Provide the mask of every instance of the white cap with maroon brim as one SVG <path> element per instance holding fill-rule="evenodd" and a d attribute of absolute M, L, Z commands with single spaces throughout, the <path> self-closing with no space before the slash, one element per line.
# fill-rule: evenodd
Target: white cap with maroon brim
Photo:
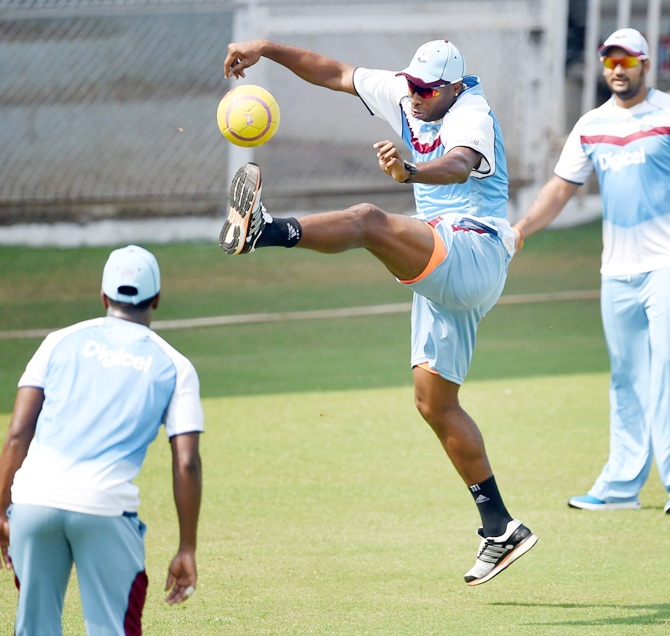
<path fill-rule="evenodd" d="M 434 40 L 426 43 L 419 47 L 407 68 L 395 75 L 404 76 L 414 84 L 424 88 L 432 88 L 442 85 L 455 83 L 461 81 L 465 75 L 466 69 L 464 58 L 460 52 L 451 42 L 444 40 Z"/>
<path fill-rule="evenodd" d="M 639 31 L 631 28 L 622 28 L 611 34 L 605 41 L 603 45 L 599 50 L 599 56 L 607 56 L 611 48 L 621 48 L 630 55 L 637 57 L 648 57 L 649 53 L 649 47 L 646 40 Z"/>

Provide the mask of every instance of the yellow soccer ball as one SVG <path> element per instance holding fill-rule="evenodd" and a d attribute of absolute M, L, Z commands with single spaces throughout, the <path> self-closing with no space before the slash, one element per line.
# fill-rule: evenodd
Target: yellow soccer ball
<path fill-rule="evenodd" d="M 220 101 L 217 111 L 217 120 L 220 131 L 226 139 L 237 146 L 248 147 L 259 146 L 269 141 L 277 131 L 280 123 L 280 111 L 278 103 L 270 92 L 258 85 L 243 85 L 230 90 Z"/>

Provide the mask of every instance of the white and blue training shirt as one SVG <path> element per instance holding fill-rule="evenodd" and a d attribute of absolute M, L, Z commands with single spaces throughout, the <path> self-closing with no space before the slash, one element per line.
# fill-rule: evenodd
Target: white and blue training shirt
<path fill-rule="evenodd" d="M 467 182 L 447 185 L 413 184 L 416 206 L 416 217 L 422 220 L 429 220 L 452 213 L 477 217 L 495 225 L 504 235 L 505 243 L 509 250 L 509 234 L 507 230 L 507 208 L 509 196 L 509 182 L 503 136 L 498 122 L 485 97 L 479 77 L 470 74 L 463 79 L 464 90 L 442 119 L 434 122 L 425 122 L 412 116 L 406 78 L 391 71 L 357 68 L 354 73 L 355 89 L 369 111 L 387 121 L 409 148 L 416 163 L 428 161 L 441 157 L 455 147 L 468 147 L 482 155 L 481 164 L 473 170 Z"/>
<path fill-rule="evenodd" d="M 16 473 L 12 489 L 12 502 L 48 506 L 70 511 L 109 516 L 136 511 L 139 505 L 138 488 L 132 483 L 140 469 L 148 448 L 164 422 L 167 436 L 204 431 L 204 419 L 200 399 L 199 380 L 192 363 L 148 327 L 114 317 L 104 317 L 78 323 L 47 336 L 28 364 L 18 386 L 44 389 L 44 402 L 37 424 L 36 432 L 22 466 Z"/>
<path fill-rule="evenodd" d="M 603 209 L 603 248 L 601 274 L 611 276 L 626 276 L 670 267 L 670 95 L 652 88 L 648 92 L 646 100 L 630 108 L 617 106 L 613 97 L 601 106 L 590 111 L 580 118 L 570 133 L 555 169 L 555 175 L 577 184 L 583 184 L 595 168 L 599 182 Z"/>

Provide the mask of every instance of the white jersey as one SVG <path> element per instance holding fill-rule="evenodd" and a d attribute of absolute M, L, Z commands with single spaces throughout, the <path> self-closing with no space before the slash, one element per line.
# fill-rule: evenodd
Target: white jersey
<path fill-rule="evenodd" d="M 555 174 L 568 181 L 582 185 L 595 168 L 599 180 L 603 209 L 603 235 L 602 274 L 610 276 L 626 276 L 670 267 L 670 95 L 650 88 L 646 100 L 628 109 L 617 106 L 613 98 L 579 119 L 569 136 L 555 169 Z"/>
<path fill-rule="evenodd" d="M 370 112 L 386 120 L 411 150 L 413 162 L 419 163 L 439 158 L 455 147 L 469 147 L 483 156 L 480 165 L 472 171 L 467 182 L 447 185 L 413 184 L 416 207 L 415 217 L 427 221 L 450 214 L 475 217 L 496 228 L 511 255 L 514 251 L 514 239 L 506 217 L 509 194 L 509 182 L 503 136 L 497 120 L 484 95 L 479 78 L 473 75 L 464 77 L 464 90 L 442 119 L 434 122 L 425 122 L 412 116 L 406 78 L 391 71 L 357 68 L 354 73 L 354 85 L 358 94 Z"/>
<path fill-rule="evenodd" d="M 36 431 L 23 464 L 16 474 L 12 488 L 12 502 L 46 506 L 78 512 L 110 516 L 136 511 L 139 504 L 138 489 L 132 482 L 139 471 L 150 443 L 154 440 L 163 422 L 168 436 L 203 431 L 204 427 L 198 376 L 191 362 L 148 327 L 114 317 L 104 317 L 78 323 L 48 335 L 28 364 L 18 386 L 44 389 L 44 403 L 38 419 Z"/>

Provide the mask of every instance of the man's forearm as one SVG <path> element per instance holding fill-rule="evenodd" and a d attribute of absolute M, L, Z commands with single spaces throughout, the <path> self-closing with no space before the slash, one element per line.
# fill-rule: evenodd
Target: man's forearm
<path fill-rule="evenodd" d="M 540 190 L 524 216 L 514 226 L 526 236 L 530 235 L 549 225 L 560 213 L 579 186 L 554 175 Z"/>
<path fill-rule="evenodd" d="M 201 461 L 198 450 L 198 442 L 199 434 L 193 433 L 178 436 L 172 440 L 173 452 L 173 490 L 179 525 L 180 543 L 180 549 L 195 550 L 197 539 L 197 528 L 202 496 L 202 472 Z"/>

